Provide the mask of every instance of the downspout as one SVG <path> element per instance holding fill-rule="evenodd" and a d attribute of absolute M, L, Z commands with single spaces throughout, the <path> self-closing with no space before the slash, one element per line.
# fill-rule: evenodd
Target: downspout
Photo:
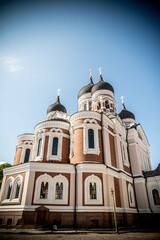
<path fill-rule="evenodd" d="M 135 182 L 133 174 L 132 169 L 130 158 L 129 146 L 128 139 L 128 129 L 126 129 L 127 131 L 126 140 L 127 138 L 127 148 L 128 156 L 130 164 L 131 173 L 133 180 L 133 187 L 135 198 L 135 202 L 138 215 L 139 217 L 139 211 L 137 201 L 137 197 L 135 187 Z"/>
<path fill-rule="evenodd" d="M 104 157 L 104 150 L 103 137 L 103 112 L 101 112 L 101 134 L 102 148 L 102 154 L 103 164 L 105 164 Z"/>
<path fill-rule="evenodd" d="M 76 209 L 77 205 L 77 166 L 76 168 L 77 164 L 74 164 L 75 170 L 75 189 L 74 193 L 75 191 L 75 196 L 74 201 L 75 199 L 74 204 L 74 230 L 77 230 L 77 213 Z"/>

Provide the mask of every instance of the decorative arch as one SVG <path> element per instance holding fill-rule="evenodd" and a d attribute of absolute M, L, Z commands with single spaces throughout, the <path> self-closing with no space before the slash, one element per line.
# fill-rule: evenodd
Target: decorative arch
<path fill-rule="evenodd" d="M 34 153 L 35 157 L 35 161 L 42 161 L 43 159 L 44 152 L 45 142 L 45 131 L 46 133 L 45 129 L 40 129 L 36 132 L 35 141 L 35 151 Z M 41 140 L 41 146 L 40 144 L 39 140 L 40 142 Z"/>
<path fill-rule="evenodd" d="M 67 178 L 64 176 L 60 174 L 56 176 L 53 179 L 53 190 L 54 188 L 53 195 L 53 201 L 56 203 L 67 204 L 68 202 L 68 187 L 69 183 Z M 58 196 L 58 194 L 57 190 L 61 190 L 62 197 L 60 198 L 58 198 L 57 194 Z M 58 186 L 57 184 L 58 182 Z"/>
<path fill-rule="evenodd" d="M 49 133 L 48 149 L 47 154 L 47 160 L 56 160 L 61 161 L 62 157 L 62 145 L 63 137 L 63 133 L 62 129 L 58 128 L 52 128 Z M 57 140 L 56 150 L 55 147 L 55 141 L 53 140 L 57 139 L 56 142 Z M 54 147 L 54 152 L 53 150 Z"/>
<path fill-rule="evenodd" d="M 98 130 L 102 128 L 100 127 L 95 119 L 85 119 L 84 122 L 83 127 L 84 125 L 83 130 L 83 150 L 84 154 L 98 154 L 98 155 L 100 154 L 99 143 Z M 91 131 L 92 129 L 93 133 L 93 137 L 92 142 L 94 142 L 94 145 L 93 143 L 91 148 L 90 142 L 91 143 L 90 141 L 89 130 Z"/>
<path fill-rule="evenodd" d="M 97 204 L 101 204 L 103 203 L 102 198 L 102 183 L 101 179 L 97 176 L 93 174 L 86 177 L 84 184 L 84 190 L 85 200 L 85 204 L 91 204 L 95 205 Z"/>
<path fill-rule="evenodd" d="M 51 194 L 52 184 L 53 186 L 52 181 L 52 177 L 46 173 L 42 175 L 41 175 L 37 178 L 35 187 L 34 200 L 35 203 L 40 203 L 40 204 L 44 202 L 46 203 L 50 203 L 51 201 Z M 44 186 L 45 188 L 46 184 L 48 186 L 47 189 L 48 193 L 47 191 L 47 197 L 45 198 L 41 197 L 42 195 L 42 190 L 43 192 L 42 187 Z"/>
<path fill-rule="evenodd" d="M 133 188 L 131 184 L 129 182 L 128 187 L 128 191 L 129 203 L 130 207 L 135 207 L 135 201 Z"/>
<path fill-rule="evenodd" d="M 11 201 L 12 197 L 12 191 L 14 180 L 15 179 L 11 176 L 10 178 L 9 176 L 9 180 L 8 178 L 5 184 L 5 187 L 3 196 L 3 200 L 6 201 Z"/>
<path fill-rule="evenodd" d="M 16 199 L 19 203 L 21 198 L 23 186 L 23 179 L 22 175 L 18 175 L 15 179 L 14 181 L 12 193 L 12 200 L 13 198 L 16 202 Z"/>

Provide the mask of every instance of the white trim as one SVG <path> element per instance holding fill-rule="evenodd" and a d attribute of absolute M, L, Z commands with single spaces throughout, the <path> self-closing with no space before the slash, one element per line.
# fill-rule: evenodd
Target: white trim
<path fill-rule="evenodd" d="M 22 134 L 17 137 L 17 142 L 22 141 L 27 141 L 25 140 L 32 141 L 33 141 L 35 136 L 34 134 Z"/>
<path fill-rule="evenodd" d="M 102 204 L 102 184 L 101 179 L 97 176 L 93 174 L 91 175 L 89 175 L 85 180 L 84 184 L 84 188 L 85 204 L 94 204 L 92 205 L 98 204 Z M 90 199 L 90 183 L 92 184 L 96 183 L 96 199 Z"/>
<path fill-rule="evenodd" d="M 61 129 L 53 128 L 52 128 L 49 133 L 48 151 L 47 152 L 47 160 L 56 160 L 61 161 L 62 157 L 62 145 L 63 137 L 63 133 Z M 52 155 L 52 152 L 53 138 L 56 137 L 58 138 L 58 144 L 57 155 Z"/>
<path fill-rule="evenodd" d="M 70 119 L 70 123 L 73 124 L 73 122 L 79 120 L 79 119 L 83 119 L 92 118 L 100 121 L 101 120 L 101 116 L 100 113 L 93 111 L 80 111 L 82 112 L 78 112 L 72 115 Z"/>
<path fill-rule="evenodd" d="M 98 131 L 100 128 L 100 126 L 98 124 L 96 120 L 92 119 L 87 119 L 84 121 L 83 130 L 83 152 L 85 155 L 88 154 L 95 154 L 99 155 L 100 153 L 99 144 L 99 140 Z M 94 131 L 94 148 L 89 148 L 88 134 L 88 130 L 91 129 Z"/>
<path fill-rule="evenodd" d="M 41 204 L 67 204 L 68 202 L 68 179 L 64 176 L 60 174 L 52 178 L 49 174 L 46 173 L 41 175 L 37 178 L 36 183 L 34 195 L 34 203 Z M 58 181 L 63 182 L 63 199 L 55 199 L 55 190 L 56 182 Z M 43 181 L 45 185 L 46 182 L 48 182 L 48 194 L 46 199 L 41 199 L 40 197 L 41 185 Z"/>
<path fill-rule="evenodd" d="M 43 122 L 38 123 L 35 127 L 35 133 L 37 133 L 37 131 L 45 128 L 51 128 L 56 127 L 54 128 L 59 128 L 67 130 L 69 130 L 70 124 L 66 122 L 60 122 L 57 118 L 55 122 L 55 119 L 54 121 L 50 120 L 48 121 L 46 120 Z"/>
<path fill-rule="evenodd" d="M 22 175 L 19 174 L 16 178 L 12 177 L 12 176 L 6 181 L 4 190 L 1 204 L 20 204 L 22 194 L 23 186 L 23 180 L 24 182 Z M 18 198 L 15 198 L 16 191 L 17 185 L 17 184 L 20 185 L 19 194 Z M 8 199 L 6 199 L 8 193 L 8 189 L 9 185 L 12 185 L 11 193 L 10 194 L 10 198 Z"/>

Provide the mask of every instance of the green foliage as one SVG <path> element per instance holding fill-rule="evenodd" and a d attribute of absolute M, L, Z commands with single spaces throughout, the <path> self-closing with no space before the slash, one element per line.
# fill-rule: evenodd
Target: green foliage
<path fill-rule="evenodd" d="M 5 164 L 1 164 L 0 167 L 0 187 L 1 187 L 3 176 L 3 169 L 6 168 L 13 166 L 12 165 L 8 163 L 3 163 Z"/>

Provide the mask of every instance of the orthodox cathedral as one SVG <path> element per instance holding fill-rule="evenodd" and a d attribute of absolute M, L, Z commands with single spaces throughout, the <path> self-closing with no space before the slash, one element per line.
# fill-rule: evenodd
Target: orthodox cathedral
<path fill-rule="evenodd" d="M 116 214 L 118 226 L 134 225 L 139 222 L 143 223 L 150 222 L 155 218 L 160 217 L 160 164 L 156 170 L 152 170 L 151 166 L 148 141 L 144 131 L 141 125 L 136 123 L 134 114 L 126 109 L 122 96 L 122 111 L 117 114 L 113 87 L 109 83 L 104 81 L 100 70 L 99 82 L 94 84 L 92 80 L 92 76 L 90 71 L 90 82 L 79 91 L 78 98 L 78 111 L 72 115 L 67 114 L 66 108 L 60 103 L 59 91 L 56 102 L 49 106 L 47 110 L 47 117 L 36 125 L 34 134 L 22 134 L 18 136 L 17 141 L 15 157 L 13 166 L 5 169 L 1 190 L 0 199 L 0 226 L 29 227 L 46 226 L 52 226 L 74 228 L 83 228 L 114 227 L 114 213 Z"/>

